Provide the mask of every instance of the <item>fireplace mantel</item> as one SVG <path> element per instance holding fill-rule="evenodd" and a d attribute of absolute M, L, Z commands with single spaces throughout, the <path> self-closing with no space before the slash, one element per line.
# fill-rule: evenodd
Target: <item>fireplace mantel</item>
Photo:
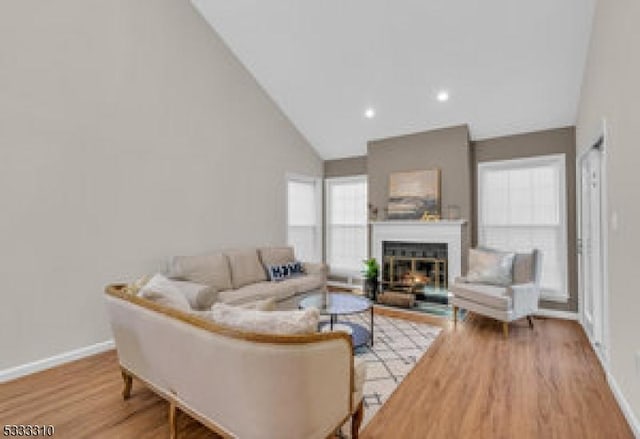
<path fill-rule="evenodd" d="M 414 221 L 409 220 L 371 221 L 371 256 L 382 262 L 382 254 L 383 242 L 388 241 L 433 243 L 447 243 L 448 257 L 448 280 L 450 284 L 466 270 L 466 257 L 469 245 L 466 220 Z"/>

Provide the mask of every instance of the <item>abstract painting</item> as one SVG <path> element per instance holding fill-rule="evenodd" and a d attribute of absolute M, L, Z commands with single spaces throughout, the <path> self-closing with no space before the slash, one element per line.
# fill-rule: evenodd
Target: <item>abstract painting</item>
<path fill-rule="evenodd" d="M 396 172 L 390 174 L 389 185 L 388 219 L 413 220 L 418 220 L 422 218 L 425 213 L 439 216 L 441 211 L 440 190 L 440 184 L 441 180 L 440 169 L 432 169 L 418 171 Z"/>

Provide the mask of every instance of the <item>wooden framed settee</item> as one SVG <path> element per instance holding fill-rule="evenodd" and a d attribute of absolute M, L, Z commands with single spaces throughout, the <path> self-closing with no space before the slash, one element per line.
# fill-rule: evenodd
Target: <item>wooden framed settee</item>
<path fill-rule="evenodd" d="M 131 393 L 133 377 L 143 383 L 169 402 L 170 438 L 177 437 L 176 416 L 178 409 L 196 419 L 223 437 L 278 439 L 323 438 L 331 437 L 351 418 L 351 435 L 356 439 L 363 412 L 362 393 L 363 372 L 355 371 L 351 337 L 341 332 L 300 335 L 275 335 L 243 332 L 221 326 L 199 316 L 164 306 L 129 293 L 125 285 L 111 285 L 106 288 L 105 299 L 124 381 L 123 398 L 128 399 Z"/>

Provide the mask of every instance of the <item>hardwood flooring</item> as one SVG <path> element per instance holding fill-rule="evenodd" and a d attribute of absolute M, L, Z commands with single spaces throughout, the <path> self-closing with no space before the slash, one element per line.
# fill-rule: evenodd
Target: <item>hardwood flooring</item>
<path fill-rule="evenodd" d="M 443 333 L 361 434 L 364 439 L 387 438 L 634 438 L 606 383 L 603 371 L 577 323 L 550 319 L 535 319 L 535 329 L 530 331 L 525 320 L 512 325 L 509 339 L 504 339 L 498 323 L 474 316 L 454 330 L 446 323 Z M 131 399 L 122 401 L 122 382 L 115 352 L 111 351 L 37 374 L 0 385 L 0 424 L 53 424 L 58 438 L 149 438 L 168 437 L 167 404 L 134 380 Z M 214 434 L 182 413 L 178 418 L 180 438 L 217 438 Z M 412 320 L 439 322 L 419 315 L 407 315 Z M 381 313 L 398 315 L 396 311 L 381 310 Z"/>

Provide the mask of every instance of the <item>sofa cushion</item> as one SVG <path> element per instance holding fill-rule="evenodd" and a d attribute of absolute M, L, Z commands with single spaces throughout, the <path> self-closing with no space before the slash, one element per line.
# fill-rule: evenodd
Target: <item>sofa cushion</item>
<path fill-rule="evenodd" d="M 217 289 L 207 285 L 188 281 L 172 280 L 173 284 L 180 290 L 189 303 L 192 309 L 197 310 L 209 310 L 217 298 Z"/>
<path fill-rule="evenodd" d="M 239 330 L 259 333 L 278 334 L 307 334 L 317 332 L 319 317 L 319 311 L 313 308 L 297 311 L 263 311 L 232 306 L 226 304 L 216 303 L 211 310 L 211 319 L 220 325 Z"/>
<path fill-rule="evenodd" d="M 469 269 L 466 277 L 470 282 L 506 286 L 510 285 L 513 281 L 513 264 L 515 253 L 501 252 L 488 249 L 469 249 Z"/>
<path fill-rule="evenodd" d="M 237 289 L 244 286 L 267 280 L 266 272 L 264 267 L 259 260 L 257 249 L 247 249 L 245 250 L 234 250 L 226 252 L 231 270 L 231 276 L 233 288 Z"/>
<path fill-rule="evenodd" d="M 145 298 L 158 304 L 183 311 L 191 311 L 191 306 L 185 297 L 175 284 L 172 281 L 161 274 L 156 274 L 137 292 L 138 296 Z"/>
<path fill-rule="evenodd" d="M 259 249 L 260 260 L 265 267 L 282 265 L 290 262 L 294 262 L 295 260 L 293 247 L 265 247 Z"/>
<path fill-rule="evenodd" d="M 303 293 L 319 289 L 324 286 L 324 276 L 315 274 L 313 275 L 306 275 L 287 279 L 277 283 L 279 284 L 291 289 L 292 289 L 295 294 Z"/>
<path fill-rule="evenodd" d="M 456 297 L 460 297 L 486 306 L 506 311 L 511 309 L 511 291 L 510 287 L 498 286 L 484 284 L 470 283 L 455 283 L 448 288 Z"/>
<path fill-rule="evenodd" d="M 296 292 L 294 286 L 285 281 L 276 283 L 276 282 L 263 281 L 255 284 L 250 284 L 236 290 L 232 290 L 222 291 L 218 293 L 218 302 L 235 305 L 268 298 L 274 298 L 278 301 L 294 295 Z"/>
<path fill-rule="evenodd" d="M 231 275 L 228 259 L 226 255 L 217 253 L 194 256 L 176 256 L 171 259 L 169 270 L 169 276 L 173 278 L 194 282 L 211 286 L 219 290 L 226 290 L 232 288 Z"/>
<path fill-rule="evenodd" d="M 271 297 L 272 298 L 263 299 L 242 304 L 236 306 L 246 309 L 251 309 L 263 311 L 276 311 L 276 302 L 275 298 Z"/>

